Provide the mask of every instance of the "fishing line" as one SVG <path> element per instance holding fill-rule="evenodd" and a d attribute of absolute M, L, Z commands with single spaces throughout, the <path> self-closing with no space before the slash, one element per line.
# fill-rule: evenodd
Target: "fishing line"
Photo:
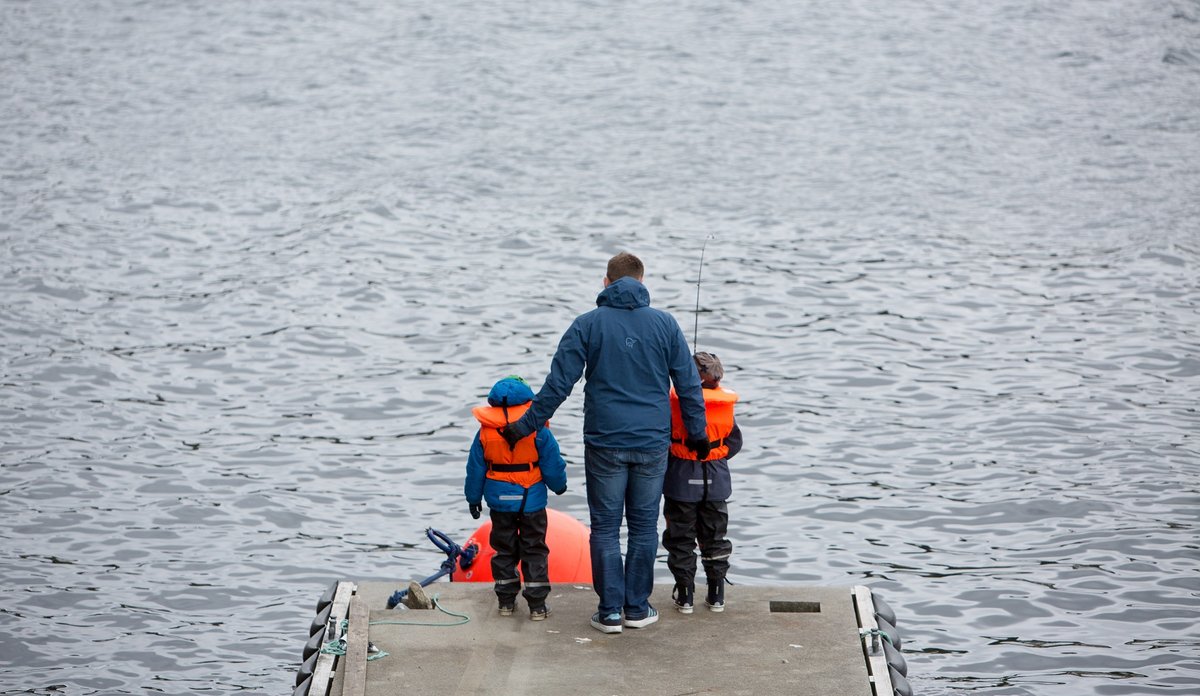
<path fill-rule="evenodd" d="M 704 257 L 707 244 L 709 240 L 713 239 L 714 235 L 710 234 L 705 240 L 702 249 L 699 265 L 697 278 L 696 303 L 694 313 L 695 319 L 694 324 L 693 347 L 693 355 L 698 347 L 698 325 L 700 305 L 700 294 Z"/>

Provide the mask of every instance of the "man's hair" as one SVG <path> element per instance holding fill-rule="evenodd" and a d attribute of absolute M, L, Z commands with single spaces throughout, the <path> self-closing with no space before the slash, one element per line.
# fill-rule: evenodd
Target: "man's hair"
<path fill-rule="evenodd" d="M 642 280 L 644 273 L 644 268 L 643 264 L 639 258 L 632 254 L 627 252 L 621 252 L 610 259 L 607 265 L 606 276 L 610 282 L 614 282 L 620 278 L 628 276 L 640 281 Z"/>

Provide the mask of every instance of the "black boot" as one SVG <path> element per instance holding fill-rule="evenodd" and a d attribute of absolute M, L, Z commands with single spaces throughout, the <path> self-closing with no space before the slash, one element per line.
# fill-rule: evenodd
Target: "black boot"
<path fill-rule="evenodd" d="M 712 612 L 724 612 L 724 578 L 715 580 L 709 580 L 706 600 L 706 604 Z"/>
<path fill-rule="evenodd" d="M 694 584 L 689 584 L 677 583 L 672 593 L 675 607 L 680 613 L 687 614 L 693 613 Z"/>

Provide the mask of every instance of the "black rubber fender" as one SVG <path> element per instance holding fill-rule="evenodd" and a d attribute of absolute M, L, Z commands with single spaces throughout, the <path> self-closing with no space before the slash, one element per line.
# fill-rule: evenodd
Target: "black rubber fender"
<path fill-rule="evenodd" d="M 874 613 L 876 617 L 881 617 L 893 626 L 897 625 L 896 615 L 894 611 L 879 595 L 872 591 L 871 596 L 875 608 Z"/>
<path fill-rule="evenodd" d="M 887 664 L 901 674 L 907 677 L 907 666 L 906 661 L 899 649 L 895 648 L 888 641 L 882 641 L 882 644 L 886 659 Z"/>
<path fill-rule="evenodd" d="M 307 660 L 313 654 L 319 651 L 323 646 L 325 642 L 325 634 L 323 630 L 312 634 L 304 648 L 302 656 L 302 660 Z"/>
<path fill-rule="evenodd" d="M 913 696 L 913 690 L 911 685 L 908 681 L 905 676 L 901 674 L 889 666 L 889 676 L 892 683 L 894 696 Z"/>
<path fill-rule="evenodd" d="M 293 696 L 306 696 L 311 688 L 311 675 L 310 677 L 294 688 Z"/>
<path fill-rule="evenodd" d="M 319 632 L 323 633 L 325 631 L 332 609 L 331 603 L 315 616 L 310 626 L 309 634 L 311 636 Z"/>
<path fill-rule="evenodd" d="M 319 653 L 315 653 L 306 659 L 297 672 L 295 683 L 298 686 L 306 680 L 311 678 L 314 670 L 316 661 L 319 657 Z"/>
<path fill-rule="evenodd" d="M 334 581 L 325 591 L 318 600 L 316 604 L 315 611 L 319 613 L 332 602 L 338 583 Z"/>

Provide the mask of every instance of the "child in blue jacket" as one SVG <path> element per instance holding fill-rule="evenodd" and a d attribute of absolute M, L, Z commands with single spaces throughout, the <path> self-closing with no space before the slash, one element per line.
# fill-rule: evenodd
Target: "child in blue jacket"
<path fill-rule="evenodd" d="M 517 571 L 518 562 L 525 581 L 522 593 L 529 606 L 531 620 L 543 620 L 551 613 L 546 601 L 551 589 L 548 575 L 547 516 L 547 488 L 560 495 L 567 489 L 566 468 L 556 440 L 547 425 L 511 445 L 500 435 L 500 430 L 521 417 L 529 408 L 534 395 L 527 383 L 518 376 L 509 376 L 497 382 L 489 392 L 487 405 L 475 407 L 472 412 L 480 425 L 469 452 L 464 490 L 472 517 L 478 519 L 482 510 L 481 500 L 486 499 L 492 524 L 489 541 L 495 552 L 491 565 L 500 614 L 506 616 L 514 613 L 516 597 L 521 588 L 521 577 Z"/>

